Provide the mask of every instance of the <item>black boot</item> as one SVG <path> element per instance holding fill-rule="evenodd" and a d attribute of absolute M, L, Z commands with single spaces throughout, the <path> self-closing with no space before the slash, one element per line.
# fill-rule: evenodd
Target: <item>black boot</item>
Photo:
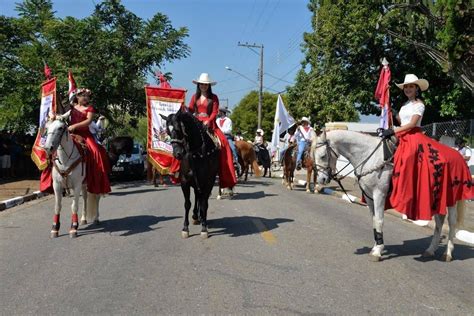
<path fill-rule="evenodd" d="M 301 161 L 297 163 L 296 170 L 301 170 L 302 166 Z"/>

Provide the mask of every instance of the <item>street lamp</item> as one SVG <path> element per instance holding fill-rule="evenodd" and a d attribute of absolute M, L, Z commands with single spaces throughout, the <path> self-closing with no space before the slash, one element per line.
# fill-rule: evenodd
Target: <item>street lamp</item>
<path fill-rule="evenodd" d="M 253 83 L 257 85 L 258 83 L 245 75 L 235 70 L 228 66 L 226 66 L 225 69 L 229 71 L 233 72 L 244 78 Z"/>

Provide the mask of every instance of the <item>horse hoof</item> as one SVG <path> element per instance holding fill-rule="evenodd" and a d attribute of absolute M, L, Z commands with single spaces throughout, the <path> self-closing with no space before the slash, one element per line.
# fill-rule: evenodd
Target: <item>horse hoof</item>
<path fill-rule="evenodd" d="M 53 238 L 57 238 L 59 234 L 59 232 L 57 231 L 51 231 L 50 237 Z"/>
<path fill-rule="evenodd" d="M 443 254 L 441 258 L 442 261 L 447 262 L 451 262 L 453 260 L 452 256 L 445 254 Z"/>
<path fill-rule="evenodd" d="M 183 231 L 182 230 L 181 235 L 183 239 L 187 239 L 189 236 L 189 232 L 187 231 Z"/>
<path fill-rule="evenodd" d="M 378 262 L 382 261 L 382 260 L 381 256 L 377 256 L 372 254 L 369 254 L 369 257 L 370 261 L 374 262 Z"/>
<path fill-rule="evenodd" d="M 222 198 L 221 195 L 218 195 L 216 199 L 219 200 L 223 199 Z"/>
<path fill-rule="evenodd" d="M 208 232 L 201 232 L 200 236 L 201 234 L 201 238 L 206 239 L 208 238 Z"/>
<path fill-rule="evenodd" d="M 99 219 L 95 219 L 93 222 L 94 225 L 99 225 L 100 223 Z"/>
<path fill-rule="evenodd" d="M 306 193 L 312 193 L 312 192 L 309 188 L 308 190 L 307 188 Z"/>
<path fill-rule="evenodd" d="M 70 231 L 69 234 L 70 238 L 76 238 L 77 236 L 77 231 L 73 230 L 75 231 Z"/>
<path fill-rule="evenodd" d="M 81 220 L 80 225 L 86 225 L 87 224 L 87 220 Z"/>
<path fill-rule="evenodd" d="M 430 258 L 434 257 L 434 253 L 428 252 L 429 251 L 424 251 L 422 255 L 422 258 Z"/>

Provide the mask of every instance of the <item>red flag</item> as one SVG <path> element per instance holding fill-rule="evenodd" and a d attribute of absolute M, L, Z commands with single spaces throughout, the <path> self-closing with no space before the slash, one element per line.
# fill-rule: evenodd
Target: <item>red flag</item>
<path fill-rule="evenodd" d="M 69 87 L 68 91 L 69 101 L 71 101 L 77 90 L 77 87 L 76 83 L 74 79 L 71 71 L 68 71 L 68 79 Z"/>
<path fill-rule="evenodd" d="M 45 61 L 44 63 L 44 74 L 46 78 L 46 80 L 49 80 L 51 77 L 52 72 L 51 70 L 46 63 Z"/>
<path fill-rule="evenodd" d="M 382 110 L 381 118 L 381 122 L 380 126 L 383 128 L 389 128 L 393 126 L 390 102 L 390 94 L 389 85 L 391 78 L 391 72 L 388 63 L 384 57 L 383 63 L 382 61 L 383 66 L 381 70 L 378 83 L 375 92 L 375 98 L 377 99 Z"/>
<path fill-rule="evenodd" d="M 172 88 L 170 84 L 168 83 L 166 78 L 164 76 L 160 71 L 157 71 L 156 74 L 160 81 L 160 85 L 158 86 L 161 88 L 170 89 Z"/>

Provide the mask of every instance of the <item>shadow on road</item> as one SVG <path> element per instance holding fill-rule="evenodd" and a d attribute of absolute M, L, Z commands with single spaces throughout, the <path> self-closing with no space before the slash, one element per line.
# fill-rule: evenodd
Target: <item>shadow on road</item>
<path fill-rule="evenodd" d="M 244 182 L 243 180 L 239 180 L 237 184 L 237 186 L 242 187 L 249 187 L 264 186 L 268 186 L 273 185 L 273 182 L 260 180 L 262 181 L 256 180 L 248 180 Z"/>
<path fill-rule="evenodd" d="M 180 216 L 163 216 L 141 215 L 133 216 L 122 218 L 106 220 L 97 225 L 90 225 L 84 229 L 79 230 L 81 235 L 100 233 L 108 233 L 112 234 L 118 232 L 124 232 L 118 236 L 128 236 L 152 231 L 158 228 L 150 227 L 162 222 L 173 220 L 182 217 Z"/>
<path fill-rule="evenodd" d="M 258 234 L 264 231 L 270 231 L 279 227 L 282 223 L 293 222 L 293 219 L 281 218 L 268 219 L 260 217 L 246 216 L 238 216 L 234 217 L 226 217 L 217 219 L 213 219 L 208 221 L 209 228 L 211 229 L 211 236 L 228 235 L 231 237 L 235 237 Z"/>
<path fill-rule="evenodd" d="M 232 200 L 245 200 L 260 199 L 262 198 L 276 196 L 276 194 L 265 194 L 265 192 L 263 191 L 259 191 L 255 192 L 237 193 L 232 197 Z"/>
<path fill-rule="evenodd" d="M 414 258 L 414 260 L 422 262 L 437 260 L 442 256 L 446 248 L 445 244 L 441 245 L 433 258 L 422 258 L 421 255 L 428 247 L 431 241 L 431 237 L 422 238 L 404 241 L 402 245 L 385 245 L 383 256 L 383 260 L 393 259 L 394 258 L 408 256 L 419 256 Z M 474 247 L 462 244 L 455 243 L 455 248 L 453 254 L 454 260 L 459 260 L 474 259 Z M 355 254 L 360 255 L 371 253 L 371 248 L 367 247 L 356 249 Z"/>

